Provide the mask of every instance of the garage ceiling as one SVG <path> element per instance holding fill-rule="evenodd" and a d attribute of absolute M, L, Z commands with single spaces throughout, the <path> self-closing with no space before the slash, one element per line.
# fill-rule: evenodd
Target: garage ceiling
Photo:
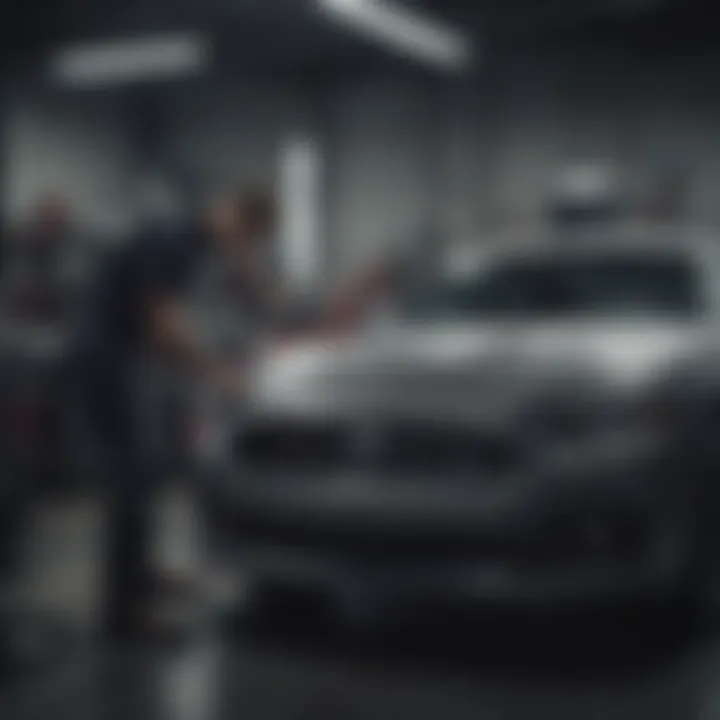
<path fill-rule="evenodd" d="M 577 40 L 648 43 L 652 39 L 667 46 L 681 46 L 689 39 L 694 44 L 716 34 L 712 22 L 708 22 L 714 6 L 713 0 L 405 0 L 461 24 L 481 30 L 493 40 L 525 39 L 532 35 L 554 41 L 566 37 Z"/>
<path fill-rule="evenodd" d="M 231 66 L 241 72 L 252 74 L 264 71 L 275 72 L 279 71 L 310 72 L 345 64 L 361 64 L 382 58 L 379 53 L 351 35 L 341 32 L 311 11 L 306 0 L 104 0 L 108 3 L 101 10 L 87 14 L 78 24 L 76 35 L 80 37 L 112 37 L 151 33 L 158 31 L 195 29 L 208 32 L 213 37 L 217 64 Z"/>
<path fill-rule="evenodd" d="M 262 72 L 325 73 L 403 64 L 395 58 L 350 33 L 337 29 L 311 11 L 310 0 L 102 0 L 10 0 L 6 16 L 13 19 L 3 24 L 5 57 L 32 62 L 39 50 L 65 38 L 107 37 L 164 30 L 201 29 L 211 33 L 217 45 L 218 64 L 251 74 Z M 715 44 L 714 24 L 707 21 L 713 0 L 404 0 L 476 33 L 485 46 L 515 47 L 525 44 L 606 43 L 648 52 Z"/>

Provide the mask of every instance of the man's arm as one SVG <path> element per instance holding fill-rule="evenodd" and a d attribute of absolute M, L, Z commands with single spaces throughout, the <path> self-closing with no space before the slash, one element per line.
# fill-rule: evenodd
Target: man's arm
<path fill-rule="evenodd" d="M 331 299 L 325 320 L 326 326 L 331 329 L 346 330 L 356 329 L 361 326 L 375 305 L 384 298 L 391 288 L 392 272 L 393 268 L 392 264 L 386 261 L 370 267 L 360 274 Z"/>
<path fill-rule="evenodd" d="M 203 337 L 185 301 L 185 295 L 195 273 L 197 259 L 182 243 L 178 243 L 167 230 L 163 229 L 140 239 L 136 253 L 135 278 L 141 300 L 140 306 L 142 329 L 151 348 L 201 381 L 230 390 L 230 374 L 221 362 L 203 342 Z M 235 389 L 240 384 L 235 379 Z"/>
<path fill-rule="evenodd" d="M 169 294 L 156 294 L 149 299 L 146 307 L 147 327 L 151 344 L 164 355 L 192 371 L 204 374 L 209 371 L 213 364 L 210 354 L 202 345 L 197 328 L 184 303 L 178 298 Z"/>
<path fill-rule="evenodd" d="M 224 361 L 205 346 L 192 316 L 181 299 L 170 295 L 154 295 L 147 305 L 148 330 L 151 342 L 162 354 L 181 366 L 202 382 L 206 383 L 220 392 L 239 393 L 242 386 L 242 378 L 239 368 Z"/>

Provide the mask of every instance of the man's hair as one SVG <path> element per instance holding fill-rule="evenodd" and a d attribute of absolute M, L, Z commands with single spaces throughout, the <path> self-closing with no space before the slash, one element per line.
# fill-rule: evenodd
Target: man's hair
<path fill-rule="evenodd" d="M 245 217 L 250 227 L 254 232 L 263 233 L 268 231 L 275 226 L 277 211 L 274 199 L 270 192 L 256 188 L 240 188 L 236 194 L 236 205 L 239 215 Z"/>

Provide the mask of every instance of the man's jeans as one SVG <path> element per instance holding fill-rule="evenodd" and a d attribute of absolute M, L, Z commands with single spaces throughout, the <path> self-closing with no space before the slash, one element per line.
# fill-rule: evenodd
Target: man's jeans
<path fill-rule="evenodd" d="M 169 448 L 165 445 L 169 437 L 165 402 L 169 399 L 168 388 L 159 374 L 140 364 L 127 363 L 115 365 L 96 363 L 91 368 L 86 365 L 80 383 L 95 447 L 95 463 L 106 504 L 105 563 L 102 590 L 106 624 L 115 629 L 130 626 L 150 587 L 154 532 L 154 501 L 163 482 Z"/>

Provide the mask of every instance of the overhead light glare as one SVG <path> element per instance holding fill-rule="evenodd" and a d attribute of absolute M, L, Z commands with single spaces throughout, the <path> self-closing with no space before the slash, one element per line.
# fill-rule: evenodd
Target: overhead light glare
<path fill-rule="evenodd" d="M 159 80 L 198 74 L 204 70 L 210 61 L 210 43 L 206 37 L 197 33 L 186 33 L 133 39 L 99 41 L 63 48 L 50 60 L 50 72 L 54 79 L 64 85 L 85 87 L 151 80 Z"/>
<path fill-rule="evenodd" d="M 337 22 L 385 47 L 410 59 L 423 62 L 444 70 L 455 72 L 467 69 L 472 63 L 475 51 L 473 43 L 467 35 L 423 13 L 386 0 L 316 0 L 319 10 Z"/>

